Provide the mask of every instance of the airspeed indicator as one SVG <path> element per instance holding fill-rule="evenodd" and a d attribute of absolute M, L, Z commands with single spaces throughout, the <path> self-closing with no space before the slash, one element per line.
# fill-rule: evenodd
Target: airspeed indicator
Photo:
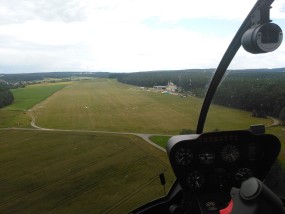
<path fill-rule="evenodd" d="M 193 153 L 189 150 L 191 149 L 185 148 L 180 148 L 176 151 L 175 156 L 175 158 L 176 162 L 180 165 L 185 166 L 189 165 L 192 162 L 193 158 Z"/>

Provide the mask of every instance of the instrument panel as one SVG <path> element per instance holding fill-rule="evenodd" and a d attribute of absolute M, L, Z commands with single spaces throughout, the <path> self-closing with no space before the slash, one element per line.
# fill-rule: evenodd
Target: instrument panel
<path fill-rule="evenodd" d="M 275 136 L 266 134 L 256 135 L 249 131 L 226 131 L 224 132 L 216 132 L 199 134 L 175 136 L 170 139 L 167 145 L 167 152 L 174 172 L 183 190 L 191 194 L 228 191 L 233 187 L 239 188 L 242 182 L 253 176 L 263 180 L 270 169 L 280 150 L 280 142 Z"/>

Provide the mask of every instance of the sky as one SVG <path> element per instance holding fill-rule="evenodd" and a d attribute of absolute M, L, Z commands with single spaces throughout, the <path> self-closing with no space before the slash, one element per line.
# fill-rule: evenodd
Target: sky
<path fill-rule="evenodd" d="M 216 68 L 226 49 L 243 20 L 255 3 L 253 0 L 121 0 L 0 0 L 0 73 L 18 73 L 70 71 L 134 72 L 139 71 L 202 68 Z M 253 55 L 246 52 L 241 48 L 229 68 L 234 69 L 263 68 L 274 68 L 285 67 L 285 44 L 282 44 L 275 52 L 259 55 Z M 285 31 L 285 0 L 275 0 L 271 13 L 271 19 Z"/>

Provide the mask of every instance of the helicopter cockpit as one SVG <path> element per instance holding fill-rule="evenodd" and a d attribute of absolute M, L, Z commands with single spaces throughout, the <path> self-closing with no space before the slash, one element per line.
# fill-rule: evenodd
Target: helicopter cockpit
<path fill-rule="evenodd" d="M 172 136 L 169 140 L 167 146 L 167 152 L 176 180 L 172 187 L 166 196 L 144 205 L 132 211 L 133 214 L 144 213 L 204 213 L 219 213 L 223 214 L 236 213 L 246 213 L 250 214 L 261 213 L 285 213 L 284 202 L 267 187 L 262 183 L 277 158 L 280 151 L 280 142 L 278 138 L 273 135 L 265 134 L 265 127 L 262 125 L 253 125 L 247 130 L 220 131 L 203 133 L 204 125 L 211 102 L 216 91 L 231 61 L 241 46 L 247 51 L 254 54 L 267 53 L 275 50 L 280 46 L 283 36 L 281 28 L 277 25 L 271 22 L 269 13 L 273 0 L 258 0 L 251 10 L 236 34 L 224 55 L 214 75 L 210 84 L 201 110 L 196 132 L 196 134 Z"/>

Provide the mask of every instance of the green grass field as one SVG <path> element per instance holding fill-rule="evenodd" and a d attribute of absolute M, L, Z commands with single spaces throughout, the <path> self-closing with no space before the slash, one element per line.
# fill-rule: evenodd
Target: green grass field
<path fill-rule="evenodd" d="M 13 127 L 23 128 L 26 127 L 30 127 L 31 118 L 26 111 L 35 105 L 46 99 L 56 92 L 64 87 L 68 84 L 71 84 L 71 82 L 61 82 L 57 83 L 46 83 L 31 85 L 29 85 L 24 88 L 13 89 L 11 90 L 14 96 L 14 103 L 0 110 L 0 128 Z"/>
<path fill-rule="evenodd" d="M 119 83 L 113 80 L 105 79 L 106 80 L 99 79 L 94 81 L 81 81 L 67 86 L 43 102 L 33 108 L 36 118 L 36 122 L 38 126 L 47 128 L 66 129 L 77 129 L 106 131 L 127 132 L 150 133 L 173 134 L 177 134 L 183 129 L 190 129 L 195 130 L 202 100 L 194 97 L 182 98 L 176 96 L 139 90 L 135 87 Z M 209 118 L 207 122 L 206 130 L 225 129 L 242 129 L 247 128 L 252 124 L 269 124 L 271 120 L 253 118 L 246 112 L 218 106 L 213 106 L 209 114 Z"/>
<path fill-rule="evenodd" d="M 133 135 L 110 134 L 73 131 L 1 130 L 0 135 L 0 213 L 126 213 L 132 209 L 148 201 L 163 195 L 163 190 L 158 178 L 159 172 L 165 172 L 167 180 L 167 189 L 171 185 L 174 179 L 166 154 L 137 137 Z M 202 100 L 194 97 L 182 98 L 176 96 L 139 90 L 135 87 L 119 83 L 114 80 L 103 79 L 77 81 L 59 88 L 61 84 L 45 86 L 41 84 L 27 87 L 18 93 L 19 102 L 0 110 L 0 127 L 30 127 L 31 118 L 24 110 L 31 108 L 31 113 L 35 116 L 37 125 L 45 128 L 64 129 L 148 133 L 177 134 L 183 129 L 195 129 Z M 271 124 L 270 120 L 259 119 L 250 117 L 250 113 L 218 106 L 212 106 L 206 125 L 206 130 L 242 129 L 247 128 L 252 124 Z M 164 146 L 169 136 L 151 136 L 152 141 Z M 282 129 L 272 128 L 271 131 L 285 138 Z M 27 99 L 34 94 L 37 99 Z"/>
<path fill-rule="evenodd" d="M 0 213 L 118 213 L 125 213 L 145 202 L 163 195 L 163 189 L 158 178 L 159 172 L 165 172 L 168 189 L 172 183 L 174 178 L 167 159 L 166 154 L 155 148 L 137 137 L 129 135 L 117 135 L 89 133 L 65 132 L 21 131 L 0 131 L 0 182 Z"/>
<path fill-rule="evenodd" d="M 151 135 L 149 139 L 160 146 L 164 148 L 166 148 L 167 143 L 171 136 L 165 136 L 153 135 L 152 137 Z"/>
<path fill-rule="evenodd" d="M 14 102 L 10 105 L 5 108 L 5 110 L 21 110 L 21 111 L 30 109 L 32 107 L 36 104 L 42 101 L 52 95 L 52 94 L 66 86 L 66 85 L 70 83 L 65 83 L 62 82 L 58 83 L 53 83 L 43 84 L 29 85 L 24 88 L 20 88 L 14 89 L 11 90 L 14 96 Z"/>

